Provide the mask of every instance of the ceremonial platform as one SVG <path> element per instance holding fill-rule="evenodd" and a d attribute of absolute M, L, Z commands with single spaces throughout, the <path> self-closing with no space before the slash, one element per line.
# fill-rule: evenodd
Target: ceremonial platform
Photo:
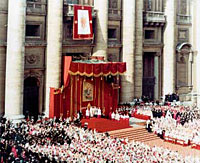
<path fill-rule="evenodd" d="M 116 130 L 128 128 L 132 128 L 131 127 L 129 124 L 120 122 L 119 121 L 111 120 L 103 118 L 92 118 L 88 119 L 82 119 L 81 122 L 83 127 L 85 123 L 88 123 L 88 128 L 91 129 L 96 129 L 97 132 L 104 132 Z"/>

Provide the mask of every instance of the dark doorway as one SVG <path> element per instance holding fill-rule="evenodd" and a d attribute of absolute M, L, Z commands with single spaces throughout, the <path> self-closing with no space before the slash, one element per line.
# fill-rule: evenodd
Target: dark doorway
<path fill-rule="evenodd" d="M 154 53 L 144 53 L 143 60 L 143 96 L 144 96 L 150 99 L 150 100 L 154 100 L 154 88 L 155 84 L 154 67 Z"/>
<path fill-rule="evenodd" d="M 29 117 L 34 117 L 34 120 L 37 120 L 38 118 L 39 109 L 38 105 L 39 106 L 38 102 L 39 96 L 39 91 L 38 80 L 36 78 L 32 77 L 28 77 L 28 78 L 24 80 L 24 96 L 23 109 L 23 113 L 27 119 L 29 115 Z"/>

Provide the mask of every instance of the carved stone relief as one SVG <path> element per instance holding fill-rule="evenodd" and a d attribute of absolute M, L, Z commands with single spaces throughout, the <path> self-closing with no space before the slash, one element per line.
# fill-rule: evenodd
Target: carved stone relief
<path fill-rule="evenodd" d="M 117 58 L 116 54 L 108 54 L 108 61 L 113 62 L 117 62 Z"/>
<path fill-rule="evenodd" d="M 25 55 L 25 68 L 43 68 L 43 55 L 39 54 L 29 53 Z"/>

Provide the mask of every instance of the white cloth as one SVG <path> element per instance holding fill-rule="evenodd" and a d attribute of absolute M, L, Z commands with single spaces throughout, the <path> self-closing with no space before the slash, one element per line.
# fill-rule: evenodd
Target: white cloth
<path fill-rule="evenodd" d="M 101 116 L 101 109 L 99 107 L 98 111 L 98 115 Z"/>
<path fill-rule="evenodd" d="M 89 118 L 90 114 L 88 108 L 86 111 L 86 116 L 88 116 Z"/>

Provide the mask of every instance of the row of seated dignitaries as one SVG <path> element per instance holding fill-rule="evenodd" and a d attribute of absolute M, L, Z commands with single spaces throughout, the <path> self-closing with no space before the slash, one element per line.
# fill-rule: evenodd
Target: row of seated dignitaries
<path fill-rule="evenodd" d="M 69 119 L 42 119 L 36 122 L 32 121 L 23 121 L 18 124 L 14 124 L 7 119 L 3 118 L 1 121 L 0 154 L 1 162 L 12 162 L 16 163 L 27 162 L 33 163 L 50 162 L 54 163 L 59 162 L 66 163 L 70 162 L 91 163 L 106 163 L 108 162 L 113 163 L 117 162 L 136 163 L 150 162 L 154 163 L 161 162 L 172 162 L 181 163 L 186 162 L 190 163 L 195 162 L 200 162 L 199 158 L 184 157 L 177 152 L 157 146 L 151 147 L 140 142 L 132 141 L 131 142 L 127 139 L 113 138 L 108 135 L 110 134 L 102 133 L 98 133 L 95 131 L 81 128 L 74 125 L 73 121 L 69 121 Z"/>
<path fill-rule="evenodd" d="M 152 130 L 166 140 L 174 143 L 186 145 L 194 144 L 195 145 L 199 145 L 200 147 L 200 120 L 199 116 L 200 114 L 200 110 L 196 108 L 189 108 L 193 110 L 185 110 L 183 115 L 177 117 L 172 115 L 172 114 L 169 109 L 166 115 L 167 116 L 163 116 L 160 118 L 153 118 L 152 122 Z M 183 118 L 184 122 L 183 124 L 182 120 Z"/>
<path fill-rule="evenodd" d="M 124 113 L 119 114 L 121 113 L 117 111 L 112 111 L 112 108 L 110 108 L 109 116 L 107 118 L 112 120 L 115 121 L 125 124 L 127 124 L 128 126 L 129 122 L 129 116 L 128 112 Z M 99 118 L 104 117 L 102 114 L 102 112 L 100 108 L 101 107 L 89 106 L 91 107 L 87 107 L 85 114 L 86 119 L 92 118 L 95 117 Z"/>
<path fill-rule="evenodd" d="M 141 104 L 143 105 L 138 105 L 130 106 L 132 105 L 126 106 L 128 105 L 122 105 L 118 108 L 115 110 L 120 114 L 126 115 L 128 112 L 129 117 L 134 117 L 135 114 L 139 114 L 148 116 L 152 119 L 153 118 L 161 118 L 162 116 L 165 117 L 166 115 L 166 114 L 170 113 L 171 116 L 175 119 L 179 121 L 182 125 L 186 122 L 193 119 L 193 118 L 200 119 L 200 115 L 199 110 L 195 107 L 197 106 L 188 106 L 178 105 L 172 106 L 164 105 L 166 106 L 158 105 L 151 105 Z"/>
<path fill-rule="evenodd" d="M 101 118 L 102 114 L 102 112 L 100 108 L 101 107 L 90 106 L 92 107 L 87 107 L 85 114 L 85 116 L 87 119 L 90 118 L 96 117 Z"/>

